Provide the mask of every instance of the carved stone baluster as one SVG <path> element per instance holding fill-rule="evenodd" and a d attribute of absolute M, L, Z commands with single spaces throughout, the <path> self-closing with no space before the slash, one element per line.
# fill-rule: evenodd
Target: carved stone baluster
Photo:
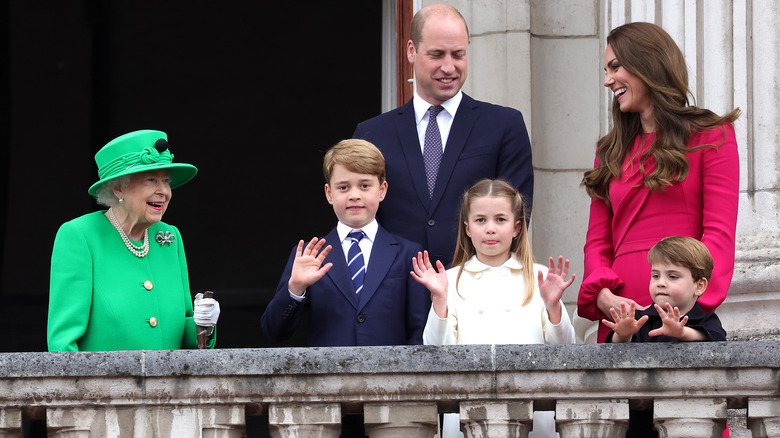
<path fill-rule="evenodd" d="M 20 408 L 0 408 L 0 438 L 22 438 L 22 414 Z"/>
<path fill-rule="evenodd" d="M 55 438 L 90 438 L 93 424 L 96 416 L 98 415 L 98 408 L 53 408 L 47 409 L 46 416 L 47 416 L 46 423 L 49 436 Z"/>
<path fill-rule="evenodd" d="M 272 438 L 338 438 L 341 433 L 341 406 L 337 403 L 325 403 L 321 404 L 270 404 L 269 409 L 269 425 Z"/>
<path fill-rule="evenodd" d="M 205 438 L 240 438 L 244 435 L 245 419 L 243 406 L 156 406 L 125 407 L 52 408 L 47 410 L 47 426 L 50 436 L 57 438 L 82 438 L 119 436 L 120 432 L 134 436 L 197 436 Z"/>
<path fill-rule="evenodd" d="M 722 398 L 704 398 L 700 399 L 654 399 L 654 421 L 659 432 L 659 438 L 706 437 L 720 437 L 725 429 L 727 416 L 726 400 Z"/>
<path fill-rule="evenodd" d="M 366 434 L 371 438 L 433 438 L 438 431 L 438 409 L 436 403 L 373 403 L 364 405 L 364 419 Z"/>
<path fill-rule="evenodd" d="M 198 418 L 198 422 L 201 426 L 202 438 L 242 438 L 245 434 L 245 413 L 244 406 L 228 405 L 230 406 L 211 406 L 197 407 Z"/>
<path fill-rule="evenodd" d="M 533 403 L 529 401 L 468 401 L 460 403 L 460 419 L 465 438 L 479 438 L 502 437 L 523 438 L 527 437 L 533 425 Z"/>
<path fill-rule="evenodd" d="M 559 400 L 556 404 L 556 421 L 561 438 L 586 437 L 599 437 L 620 438 L 624 437 L 628 427 L 629 407 L 627 400 L 608 400 Z"/>
<path fill-rule="evenodd" d="M 753 438 L 780 438 L 780 398 L 756 399 L 752 398 L 748 400 L 747 419 Z"/>

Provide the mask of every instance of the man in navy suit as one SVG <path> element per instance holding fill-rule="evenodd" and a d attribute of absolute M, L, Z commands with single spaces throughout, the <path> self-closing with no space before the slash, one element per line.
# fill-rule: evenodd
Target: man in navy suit
<path fill-rule="evenodd" d="M 521 193 L 530 211 L 533 192 L 533 173 L 530 143 L 522 114 L 517 110 L 474 100 L 460 91 L 467 76 L 468 30 L 465 20 L 456 9 L 445 5 L 431 5 L 417 12 L 411 22 L 411 39 L 407 44 L 407 56 L 414 69 L 416 84 L 415 96 L 405 105 L 359 124 L 353 136 L 373 142 L 382 152 L 386 160 L 387 179 L 393 188 L 382 204 L 376 217 L 391 232 L 420 244 L 429 251 L 432 260 L 437 259 L 449 267 L 454 252 L 458 227 L 460 203 L 463 193 L 472 185 L 482 178 L 504 178 Z M 435 139 L 430 150 L 444 148 L 438 164 L 434 153 L 430 162 L 425 151 L 428 140 Z M 437 107 L 435 118 L 430 122 L 431 108 Z"/>
<path fill-rule="evenodd" d="M 339 220 L 337 226 L 323 239 L 313 238 L 307 245 L 301 240 L 293 250 L 273 298 L 262 317 L 261 324 L 266 335 L 274 340 L 286 340 L 296 331 L 304 314 L 304 308 L 309 307 L 308 346 L 356 346 L 422 344 L 422 334 L 431 304 L 429 292 L 411 277 L 412 260 L 422 249 L 420 245 L 389 233 L 378 224 L 374 214 L 388 191 L 383 155 L 375 146 L 365 140 L 351 139 L 342 141 L 328 151 L 324 157 L 325 194 Z"/>

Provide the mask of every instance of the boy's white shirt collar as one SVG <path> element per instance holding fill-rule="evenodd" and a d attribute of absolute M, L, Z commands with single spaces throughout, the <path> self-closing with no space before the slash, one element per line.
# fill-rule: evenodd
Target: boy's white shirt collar
<path fill-rule="evenodd" d="M 378 231 L 378 223 L 375 218 L 371 222 L 359 230 L 362 230 L 366 237 L 372 242 L 374 242 Z M 339 221 L 336 228 L 339 237 L 339 241 L 343 243 L 348 237 L 348 234 L 354 230 L 356 230 L 344 224 Z"/>
<path fill-rule="evenodd" d="M 413 98 L 413 104 L 415 112 L 416 124 L 419 125 L 419 124 L 432 104 L 429 103 L 420 97 L 415 90 Z M 444 109 L 453 119 L 462 100 L 463 94 L 460 90 L 456 95 L 441 104 Z"/>
<path fill-rule="evenodd" d="M 478 260 L 477 256 L 475 255 L 464 264 L 464 270 L 475 273 L 487 270 L 495 267 L 485 264 Z M 524 268 L 522 264 L 515 254 L 511 254 L 509 259 L 500 266 L 515 270 L 520 270 Z"/>

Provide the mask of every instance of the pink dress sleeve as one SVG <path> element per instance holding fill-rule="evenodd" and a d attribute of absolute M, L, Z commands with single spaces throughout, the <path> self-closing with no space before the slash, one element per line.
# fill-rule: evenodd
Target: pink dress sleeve
<path fill-rule="evenodd" d="M 708 313 L 714 311 L 725 299 L 733 276 L 735 257 L 735 237 L 738 207 L 739 189 L 739 167 L 738 150 L 734 130 L 732 124 L 724 124 L 721 129 L 713 129 L 702 136 L 703 143 L 723 144 L 717 149 L 705 149 L 703 156 L 702 181 L 703 187 L 702 197 L 703 209 L 702 219 L 703 231 L 701 240 L 708 248 L 714 260 L 713 276 L 706 291 L 698 301 L 703 310 Z"/>
<path fill-rule="evenodd" d="M 577 306 L 577 312 L 579 316 L 593 320 L 599 320 L 606 317 L 597 306 L 598 293 L 604 288 L 615 290 L 622 288 L 623 282 L 618 274 L 611 268 L 614 257 L 614 247 L 612 239 L 612 211 L 605 201 L 593 198 L 591 202 L 588 230 L 584 250 L 584 279 L 579 292 Z"/>

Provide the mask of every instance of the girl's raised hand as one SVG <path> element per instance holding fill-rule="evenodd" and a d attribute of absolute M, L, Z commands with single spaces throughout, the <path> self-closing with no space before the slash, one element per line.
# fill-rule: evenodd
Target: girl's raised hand
<path fill-rule="evenodd" d="M 412 257 L 412 263 L 413 269 L 410 273 L 415 280 L 426 287 L 430 291 L 432 303 L 435 312 L 442 318 L 446 318 L 447 314 L 447 305 L 446 307 L 448 283 L 445 267 L 441 262 L 437 260 L 435 270 L 431 263 L 428 252 L 426 251 L 420 253 L 419 251 L 417 257 Z"/>
<path fill-rule="evenodd" d="M 576 274 L 572 274 L 567 282 L 566 278 L 568 275 L 570 261 L 566 258 L 565 263 L 562 256 L 558 256 L 558 265 L 556 266 L 553 258 L 549 257 L 549 267 L 546 279 L 543 276 L 541 270 L 538 274 L 538 281 L 541 296 L 547 308 L 559 302 L 565 289 L 569 287 L 574 281 Z"/>
<path fill-rule="evenodd" d="M 569 260 L 563 261 L 563 257 L 559 255 L 557 268 L 552 257 L 549 258 L 549 266 L 546 280 L 540 270 L 538 274 L 538 279 L 540 294 L 545 305 L 550 322 L 554 324 L 561 323 L 563 309 L 560 300 L 565 289 L 572 284 L 575 278 L 574 273 L 568 281 L 565 280 L 568 275 L 569 265 Z"/>

